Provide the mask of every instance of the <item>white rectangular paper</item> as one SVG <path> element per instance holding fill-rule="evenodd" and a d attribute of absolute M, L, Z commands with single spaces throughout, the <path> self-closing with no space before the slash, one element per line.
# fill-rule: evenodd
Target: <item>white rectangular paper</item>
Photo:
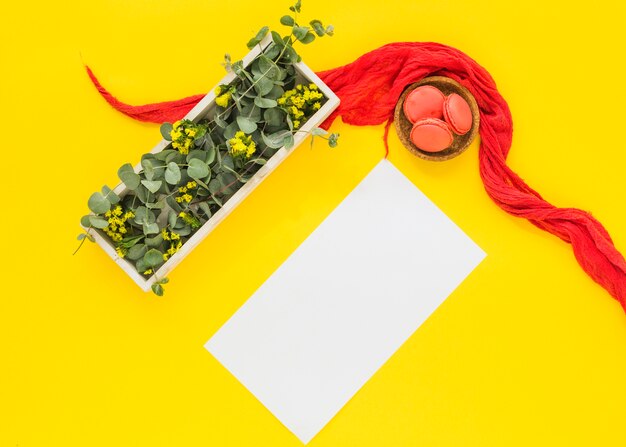
<path fill-rule="evenodd" d="M 365 178 L 204 346 L 290 430 L 305 444 L 313 438 L 484 258 L 484 252 L 474 243 L 399 171 L 388 160 L 382 160 Z"/>

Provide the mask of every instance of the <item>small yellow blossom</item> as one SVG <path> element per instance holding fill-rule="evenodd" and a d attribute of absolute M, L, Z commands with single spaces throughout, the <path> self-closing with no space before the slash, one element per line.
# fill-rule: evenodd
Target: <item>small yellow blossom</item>
<path fill-rule="evenodd" d="M 193 145 L 194 139 L 198 134 L 198 132 L 201 128 L 201 125 L 196 124 L 189 120 L 184 119 L 175 122 L 170 133 L 172 144 L 172 148 L 176 149 L 183 154 L 188 154 L 190 149 Z"/>
<path fill-rule="evenodd" d="M 126 250 L 124 248 L 120 247 L 116 247 L 115 251 L 120 258 L 124 258 L 124 257 L 126 254 Z"/>
<path fill-rule="evenodd" d="M 228 91 L 227 92 L 215 98 L 215 103 L 219 106 L 225 108 L 227 107 L 229 103 L 232 96 L 232 92 Z"/>
<path fill-rule="evenodd" d="M 294 89 L 286 91 L 277 101 L 283 110 L 287 112 L 293 123 L 293 127 L 297 129 L 310 117 L 321 108 L 321 101 L 324 97 L 315 84 L 311 83 L 307 85 L 301 84 L 297 85 Z"/>
<path fill-rule="evenodd" d="M 153 269 L 150 268 L 150 269 L 145 270 L 143 273 L 143 275 L 151 275 L 153 273 Z"/>
<path fill-rule="evenodd" d="M 232 139 L 228 140 L 229 144 L 229 152 L 233 157 L 250 158 L 250 156 L 256 152 L 256 143 L 253 141 L 251 136 L 247 135 L 242 131 L 238 131 Z"/>

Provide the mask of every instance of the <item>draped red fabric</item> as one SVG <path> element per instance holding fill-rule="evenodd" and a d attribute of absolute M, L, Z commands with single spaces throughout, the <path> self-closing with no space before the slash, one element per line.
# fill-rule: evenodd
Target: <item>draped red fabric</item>
<path fill-rule="evenodd" d="M 339 115 L 345 123 L 355 125 L 377 125 L 387 122 L 385 141 L 396 103 L 406 86 L 428 76 L 437 75 L 450 77 L 464 86 L 474 95 L 480 110 L 480 143 L 479 159 L 480 173 L 487 193 L 497 205 L 510 214 L 527 219 L 536 226 L 555 235 L 572 246 L 576 259 L 587 274 L 617 299 L 626 312 L 626 261 L 614 245 L 607 231 L 590 213 L 574 208 L 559 208 L 547 202 L 506 165 L 506 159 L 512 143 L 512 118 L 507 103 L 498 91 L 495 82 L 487 71 L 467 55 L 457 49 L 437 43 L 423 42 L 401 42 L 386 45 L 363 55 L 350 64 L 318 73 L 320 77 L 340 98 L 341 104 L 323 124 L 327 129 Z M 139 106 L 133 106 L 120 102 L 102 87 L 88 67 L 87 72 L 102 95 L 114 108 L 138 120 L 159 123 L 181 119 L 204 95 L 196 95 L 179 100 Z"/>

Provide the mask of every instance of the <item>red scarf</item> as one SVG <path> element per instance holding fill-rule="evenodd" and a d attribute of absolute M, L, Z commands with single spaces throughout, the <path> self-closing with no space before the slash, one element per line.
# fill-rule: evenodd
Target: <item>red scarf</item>
<path fill-rule="evenodd" d="M 428 76 L 437 75 L 450 77 L 464 86 L 474 95 L 480 110 L 480 172 L 486 191 L 496 204 L 510 214 L 528 219 L 532 224 L 557 236 L 572 246 L 576 258 L 583 270 L 618 300 L 626 312 L 626 261 L 614 245 L 608 233 L 600 223 L 587 212 L 572 208 L 557 208 L 546 201 L 506 165 L 506 158 L 512 142 L 512 117 L 507 104 L 489 73 L 472 59 L 457 49 L 436 43 L 407 42 L 389 44 L 365 54 L 350 64 L 318 73 L 321 79 L 340 97 L 341 105 L 322 125 L 327 129 L 339 115 L 345 123 L 356 125 L 378 125 L 386 122 L 384 141 L 388 152 L 387 137 L 396 102 L 406 86 Z M 175 121 L 182 118 L 205 95 L 196 95 L 178 100 L 138 106 L 121 103 L 102 87 L 88 67 L 89 76 L 104 98 L 116 109 L 137 120 L 159 123 Z"/>

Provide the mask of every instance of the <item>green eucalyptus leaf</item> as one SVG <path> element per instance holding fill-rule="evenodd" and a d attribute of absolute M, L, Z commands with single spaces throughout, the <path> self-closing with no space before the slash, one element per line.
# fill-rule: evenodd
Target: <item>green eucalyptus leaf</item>
<path fill-rule="evenodd" d="M 267 57 L 273 60 L 278 56 L 281 50 L 281 48 L 276 45 L 272 43 L 266 49 L 264 53 Z"/>
<path fill-rule="evenodd" d="M 300 41 L 302 41 L 309 32 L 309 27 L 295 26 L 292 29 L 293 35 Z"/>
<path fill-rule="evenodd" d="M 229 139 L 233 138 L 236 133 L 236 132 L 240 130 L 236 120 L 234 121 L 228 125 L 224 131 L 224 135 L 223 133 L 225 139 Z M 219 159 L 219 152 L 218 154 L 217 153 Z"/>
<path fill-rule="evenodd" d="M 257 107 L 267 109 L 273 108 L 277 107 L 277 102 L 276 100 L 260 97 L 256 97 L 254 101 L 254 103 Z"/>
<path fill-rule="evenodd" d="M 154 294 L 160 297 L 164 295 L 164 290 L 161 284 L 157 283 L 153 283 L 155 284 L 152 284 L 151 289 Z"/>
<path fill-rule="evenodd" d="M 245 117 L 251 121 L 256 122 L 260 121 L 261 120 L 261 116 L 262 110 L 258 107 L 253 104 L 255 103 L 251 103 L 251 104 L 244 107 L 243 108 L 240 114 L 240 115 Z"/>
<path fill-rule="evenodd" d="M 326 130 L 316 127 L 311 130 L 311 135 L 314 136 L 322 136 L 327 134 L 328 133 Z"/>
<path fill-rule="evenodd" d="M 209 169 L 207 164 L 201 160 L 197 159 L 193 159 L 189 161 L 189 166 L 187 170 L 187 174 L 192 178 L 197 179 L 201 179 L 209 175 Z"/>
<path fill-rule="evenodd" d="M 180 228 L 178 228 L 174 231 L 182 237 L 189 235 L 192 231 L 192 228 L 188 225 L 186 224 Z"/>
<path fill-rule="evenodd" d="M 253 133 L 257 128 L 257 123 L 248 118 L 243 116 L 238 116 L 237 119 L 237 123 L 239 127 L 244 133 L 249 134 Z"/>
<path fill-rule="evenodd" d="M 277 47 L 281 48 L 285 46 L 285 43 L 281 35 L 275 31 L 271 31 L 272 39 L 275 45 L 277 45 Z"/>
<path fill-rule="evenodd" d="M 162 234 L 159 232 L 160 233 L 151 238 L 146 238 L 145 241 L 145 245 L 148 247 L 155 248 L 162 244 L 164 240 Z"/>
<path fill-rule="evenodd" d="M 206 160 L 205 160 L 207 164 L 211 165 L 214 161 L 216 156 L 216 148 L 214 145 L 212 146 L 206 150 L 207 156 Z"/>
<path fill-rule="evenodd" d="M 145 244 L 136 244 L 129 249 L 126 256 L 131 260 L 136 261 L 143 257 L 146 253 L 147 252 L 147 248 Z"/>
<path fill-rule="evenodd" d="M 91 211 L 96 214 L 102 214 L 110 210 L 111 204 L 112 203 L 99 192 L 94 192 L 88 200 L 88 206 Z"/>
<path fill-rule="evenodd" d="M 77 240 L 81 241 L 87 237 L 87 234 L 83 233 L 81 233 L 77 236 Z"/>
<path fill-rule="evenodd" d="M 310 24 L 317 35 L 319 37 L 323 37 L 325 34 L 325 30 L 323 25 L 321 21 L 315 19 L 310 21 Z"/>
<path fill-rule="evenodd" d="M 111 202 L 114 205 L 120 202 L 120 197 L 110 188 L 106 185 L 104 185 L 101 190 L 105 198 Z"/>
<path fill-rule="evenodd" d="M 270 79 L 277 79 L 281 73 L 281 69 L 270 59 L 265 55 L 261 55 L 258 59 L 258 66 L 260 71 L 260 75 L 266 77 Z"/>
<path fill-rule="evenodd" d="M 222 162 L 222 167 L 223 167 L 231 171 L 235 170 L 234 169 L 234 161 L 232 157 L 233 156 L 227 155 L 223 157 Z"/>
<path fill-rule="evenodd" d="M 149 268 L 144 261 L 143 257 L 139 259 L 138 259 L 135 264 L 135 267 L 139 273 L 143 274 L 143 272 L 147 270 Z"/>
<path fill-rule="evenodd" d="M 274 85 L 274 81 L 266 76 L 258 78 L 255 82 L 254 88 L 258 95 L 263 96 L 267 95 L 273 89 Z"/>
<path fill-rule="evenodd" d="M 207 218 L 210 218 L 212 215 L 209 204 L 206 202 L 200 202 L 198 205 L 199 207 L 203 212 Z"/>
<path fill-rule="evenodd" d="M 93 228 L 103 229 L 107 227 L 108 225 L 108 221 L 100 216 L 92 215 L 90 217 L 89 215 L 89 220 L 90 226 L 95 227 Z"/>
<path fill-rule="evenodd" d="M 134 236 L 129 236 L 124 238 L 120 244 L 120 246 L 122 246 L 126 248 L 129 248 L 140 242 L 140 241 L 144 239 L 144 235 L 138 235 Z"/>
<path fill-rule="evenodd" d="M 333 148 L 337 146 L 338 142 L 339 134 L 337 133 L 333 133 L 329 136 L 328 141 L 328 143 L 329 147 Z"/>
<path fill-rule="evenodd" d="M 284 144 L 285 138 L 292 135 L 290 131 L 285 130 L 269 135 L 265 135 L 262 131 L 261 135 L 263 140 L 268 147 L 276 149 L 281 148 Z"/>
<path fill-rule="evenodd" d="M 295 143 L 293 134 L 290 133 L 290 134 L 285 137 L 283 141 L 283 146 L 287 149 L 291 149 L 294 145 Z"/>
<path fill-rule="evenodd" d="M 325 30 L 325 34 L 332 37 L 334 34 L 334 26 L 332 25 L 328 25 Z"/>
<path fill-rule="evenodd" d="M 208 187 L 210 193 L 212 194 L 216 194 L 220 190 L 221 186 L 220 182 L 216 179 L 214 179 L 210 181 Z"/>
<path fill-rule="evenodd" d="M 173 127 L 171 123 L 163 123 L 160 127 L 160 132 L 164 139 L 168 141 L 172 141 L 171 137 L 171 133 L 173 129 Z"/>
<path fill-rule="evenodd" d="M 290 63 L 294 64 L 294 63 L 298 62 L 299 57 L 297 53 L 293 47 L 289 46 L 285 49 L 284 55 L 283 57 L 287 59 Z"/>
<path fill-rule="evenodd" d="M 308 32 L 300 41 L 304 44 L 308 44 L 313 42 L 314 41 L 316 37 L 314 33 Z"/>
<path fill-rule="evenodd" d="M 288 26 L 292 26 L 296 23 L 295 22 L 293 17 L 289 15 L 284 15 L 286 16 L 281 17 L 280 22 L 282 25 Z"/>
<path fill-rule="evenodd" d="M 179 166 L 175 162 L 170 162 L 167 166 L 165 173 L 165 178 L 166 182 L 172 185 L 176 185 L 181 179 L 181 174 Z"/>
<path fill-rule="evenodd" d="M 283 122 L 285 116 L 285 112 L 278 108 L 271 108 L 264 111 L 263 117 L 266 123 L 270 126 L 280 126 Z"/>
<path fill-rule="evenodd" d="M 165 158 L 164 162 L 167 163 L 173 162 L 178 164 L 182 163 L 185 159 L 184 155 L 178 151 L 171 151 Z"/>
<path fill-rule="evenodd" d="M 284 93 L 284 89 L 280 86 L 278 85 L 274 85 L 272 89 L 269 93 L 265 95 L 265 98 L 276 100 L 281 97 Z"/>
<path fill-rule="evenodd" d="M 152 181 L 155 175 L 155 171 L 153 161 L 150 159 L 146 158 L 141 161 L 141 165 L 144 171 L 144 174 L 146 178 L 147 179 Z"/>
<path fill-rule="evenodd" d="M 81 226 L 85 227 L 89 227 L 91 225 L 90 220 L 91 215 L 84 215 L 86 216 L 82 216 L 80 222 Z"/>
<path fill-rule="evenodd" d="M 168 222 L 169 226 L 173 228 L 176 224 L 177 222 L 178 216 L 176 212 L 172 210 L 170 210 L 168 214 Z"/>
<path fill-rule="evenodd" d="M 259 31 L 247 44 L 248 48 L 251 49 L 255 46 L 260 43 L 263 38 L 267 35 L 269 31 L 269 27 L 267 26 L 263 26 Z"/>
<path fill-rule="evenodd" d="M 158 181 L 145 180 L 141 180 L 141 184 L 147 188 L 150 192 L 155 193 L 160 189 L 162 185 L 162 181 L 158 180 Z"/>
<path fill-rule="evenodd" d="M 165 278 L 162 278 L 158 281 L 156 282 L 159 284 L 165 284 L 169 283 L 169 279 L 167 277 L 163 277 Z"/>
<path fill-rule="evenodd" d="M 158 234 L 159 232 L 159 228 L 157 223 L 144 223 L 143 226 L 143 232 L 145 235 L 154 234 Z"/>
<path fill-rule="evenodd" d="M 159 265 L 163 263 L 163 253 L 156 249 L 152 248 L 153 249 L 148 250 L 144 256 L 143 260 L 148 267 L 154 267 Z"/>

